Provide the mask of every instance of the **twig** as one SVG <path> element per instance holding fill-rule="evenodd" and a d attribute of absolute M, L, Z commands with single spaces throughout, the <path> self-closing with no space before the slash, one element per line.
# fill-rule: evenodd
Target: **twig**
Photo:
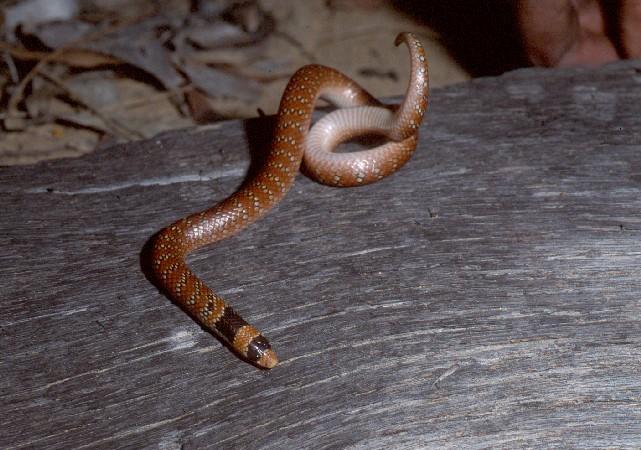
<path fill-rule="evenodd" d="M 19 81 L 19 77 L 16 66 L 10 53 L 6 51 L 3 51 L 3 58 L 7 66 L 8 66 L 10 75 L 13 82 L 13 83 L 17 83 Z"/>
<path fill-rule="evenodd" d="M 0 49 L 18 59 L 23 60 L 34 60 L 38 61 L 46 57 L 52 53 L 50 52 L 29 50 L 24 48 L 14 46 L 0 40 Z M 99 55 L 102 64 L 120 64 L 122 61 L 113 57 L 109 56 L 90 50 L 79 50 L 95 55 Z M 65 55 L 60 55 L 60 54 L 50 59 L 50 61 L 64 63 L 73 66 L 74 64 L 69 62 Z M 67 49 L 66 53 L 73 51 L 77 51 L 77 49 Z M 17 83 L 20 79 L 17 79 L 13 82 Z"/>

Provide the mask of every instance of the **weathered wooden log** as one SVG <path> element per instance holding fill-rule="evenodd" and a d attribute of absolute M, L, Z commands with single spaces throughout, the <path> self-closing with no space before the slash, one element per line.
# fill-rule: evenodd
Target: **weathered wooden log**
<path fill-rule="evenodd" d="M 142 272 L 141 252 L 149 236 L 172 220 L 208 206 L 232 192 L 269 139 L 269 121 L 229 122 L 199 130 L 171 132 L 150 140 L 118 146 L 79 158 L 0 170 L 1 226 L 0 244 L 1 390 L 0 448 L 160 447 L 165 448 L 279 448 L 550 447 L 641 447 L 641 61 L 614 64 L 598 70 L 523 70 L 434 91 L 417 155 L 399 173 L 374 185 L 349 189 L 328 188 L 302 177 L 281 205 L 265 219 L 233 238 L 198 252 L 189 260 L 196 272 L 269 337 L 283 362 L 267 373 L 242 362 L 156 290 Z"/>

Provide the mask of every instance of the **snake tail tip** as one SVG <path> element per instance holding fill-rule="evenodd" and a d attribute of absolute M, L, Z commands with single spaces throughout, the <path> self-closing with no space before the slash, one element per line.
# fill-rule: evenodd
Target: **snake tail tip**
<path fill-rule="evenodd" d="M 406 42 L 411 36 L 412 38 L 412 33 L 408 32 L 400 32 L 396 37 L 394 43 L 395 46 L 399 46 L 401 43 Z"/>
<path fill-rule="evenodd" d="M 277 365 L 279 361 L 274 351 L 268 348 L 263 354 L 256 364 L 261 367 L 267 369 L 271 369 Z"/>

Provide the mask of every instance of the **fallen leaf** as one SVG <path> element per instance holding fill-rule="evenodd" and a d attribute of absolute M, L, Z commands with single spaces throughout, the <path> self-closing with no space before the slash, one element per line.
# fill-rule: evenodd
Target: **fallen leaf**
<path fill-rule="evenodd" d="M 253 101 L 260 92 L 260 85 L 255 81 L 235 76 L 223 70 L 211 67 L 194 61 L 186 60 L 182 65 L 182 69 L 191 81 L 192 85 L 199 88 L 212 98 L 231 98 L 246 101 Z"/>
<path fill-rule="evenodd" d="M 114 127 L 123 128 L 130 134 L 134 134 L 140 137 L 151 137 L 160 132 L 169 129 L 187 126 L 193 123 L 188 119 L 183 117 L 168 93 L 163 93 L 146 83 L 132 79 L 119 77 L 111 71 L 94 71 L 72 76 L 64 81 L 64 85 L 78 98 L 91 107 L 90 111 L 85 110 L 82 114 L 77 114 L 73 117 L 66 117 L 67 120 L 82 122 L 88 120 L 86 116 L 94 116 L 98 114 L 102 121 L 107 121 L 106 128 L 114 135 Z"/>
<path fill-rule="evenodd" d="M 80 156 L 93 150 L 100 140 L 100 134 L 90 130 L 55 124 L 46 124 L 28 127 L 24 132 L 6 133 L 0 134 L 0 148 L 2 148 L 2 156 L 0 163 L 4 165 L 31 164 L 36 161 L 55 158 Z"/>
<path fill-rule="evenodd" d="M 259 23 L 255 30 L 251 31 L 246 31 L 241 24 L 232 22 L 218 18 L 213 19 L 195 14 L 191 14 L 187 19 L 184 25 L 174 40 L 175 45 L 179 46 L 185 42 L 193 46 L 198 49 L 212 49 L 228 47 L 238 47 L 245 46 L 259 42 L 265 38 L 273 29 L 274 25 L 273 20 L 269 15 L 263 14 Z"/>
<path fill-rule="evenodd" d="M 5 35 L 11 42 L 15 40 L 13 32 L 18 25 L 28 26 L 48 22 L 69 20 L 73 18 L 78 14 L 79 9 L 78 0 L 23 0 L 10 7 L 6 8 L 4 12 L 4 21 Z"/>

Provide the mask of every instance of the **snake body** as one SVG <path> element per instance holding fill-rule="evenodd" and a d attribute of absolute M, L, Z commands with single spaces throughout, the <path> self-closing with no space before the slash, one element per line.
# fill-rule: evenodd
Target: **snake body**
<path fill-rule="evenodd" d="M 402 103 L 395 107 L 385 107 L 356 83 L 336 70 L 320 65 L 305 65 L 293 75 L 284 91 L 277 115 L 274 137 L 263 166 L 233 194 L 213 207 L 181 219 L 157 233 L 151 243 L 151 267 L 156 284 L 199 323 L 223 338 L 243 358 L 261 368 L 271 369 L 279 362 L 267 339 L 255 328 L 244 320 L 189 269 L 184 258 L 191 251 L 233 235 L 264 215 L 280 201 L 291 187 L 303 159 L 307 172 L 319 182 L 335 186 L 355 186 L 374 182 L 394 172 L 410 158 L 416 146 L 418 128 L 426 109 L 429 90 L 427 61 L 423 47 L 412 33 L 400 33 L 394 44 L 406 43 L 410 51 L 411 63 L 410 85 Z M 391 141 L 374 149 L 351 153 L 332 153 L 335 147 L 346 140 L 368 133 L 381 134 Z M 341 108 L 323 117 L 309 130 L 315 103 L 320 96 Z"/>

